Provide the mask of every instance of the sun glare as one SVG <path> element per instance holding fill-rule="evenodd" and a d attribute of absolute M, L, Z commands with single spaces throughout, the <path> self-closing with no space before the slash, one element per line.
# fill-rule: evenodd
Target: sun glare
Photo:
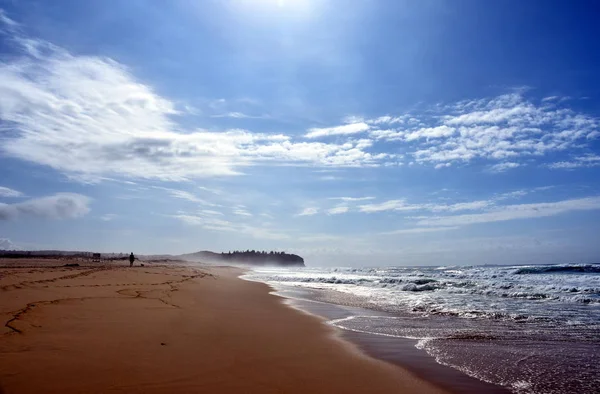
<path fill-rule="evenodd" d="M 308 14 L 318 0 L 240 0 L 240 3 L 254 11 L 261 10 L 267 12 L 273 12 L 277 10 L 294 12 L 300 14 Z"/>

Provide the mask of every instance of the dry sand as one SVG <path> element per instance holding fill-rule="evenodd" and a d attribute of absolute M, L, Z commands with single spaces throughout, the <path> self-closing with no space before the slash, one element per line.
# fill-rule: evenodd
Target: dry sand
<path fill-rule="evenodd" d="M 0 315 L 4 322 L 0 344 L 0 391 L 5 394 L 26 393 L 442 393 L 439 389 L 398 367 L 369 358 L 338 338 L 335 331 L 316 318 L 284 305 L 281 299 L 269 294 L 269 286 L 238 279 L 240 271 L 230 268 L 198 268 L 155 264 L 138 267 L 92 265 L 72 268 L 60 267 L 65 261 L 19 261 L 14 264 L 0 259 L 0 270 Z"/>

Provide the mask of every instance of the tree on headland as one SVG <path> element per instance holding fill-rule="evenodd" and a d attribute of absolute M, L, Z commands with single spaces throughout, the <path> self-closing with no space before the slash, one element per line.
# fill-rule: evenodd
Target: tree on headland
<path fill-rule="evenodd" d="M 268 252 L 264 251 L 247 250 L 245 251 L 230 251 L 226 253 L 221 253 L 220 257 L 224 260 L 233 262 L 250 264 L 255 265 L 271 265 L 294 266 L 304 266 L 304 261 L 302 257 L 294 254 L 288 254 L 284 252 L 278 252 L 272 251 Z"/>

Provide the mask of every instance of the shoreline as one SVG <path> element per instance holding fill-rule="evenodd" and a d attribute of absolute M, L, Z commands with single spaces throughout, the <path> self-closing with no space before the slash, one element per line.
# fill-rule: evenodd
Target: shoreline
<path fill-rule="evenodd" d="M 0 345 L 0 393 L 52 392 L 59 393 L 92 392 L 162 393 L 167 392 L 269 392 L 304 393 L 308 391 L 351 393 L 442 393 L 447 392 L 401 367 L 369 357 L 341 335 L 338 330 L 324 324 L 321 318 L 294 310 L 272 295 L 270 285 L 239 279 L 242 271 L 236 268 L 149 264 L 132 268 L 115 265 L 86 265 L 78 267 L 64 267 L 63 260 L 53 268 L 47 268 L 52 262 L 35 263 L 25 268 L 0 268 L 0 313 L 5 322 Z"/>
<path fill-rule="evenodd" d="M 483 392 L 493 394 L 511 394 L 510 390 L 502 386 L 484 381 L 468 375 L 457 369 L 440 363 L 433 357 L 423 350 L 415 347 L 417 340 L 399 337 L 384 336 L 373 333 L 353 331 L 330 325 L 338 331 L 340 338 L 350 343 L 365 355 L 397 366 L 415 375 L 419 378 L 431 383 L 451 393 L 462 394 L 477 394 Z M 285 304 L 303 313 L 319 317 L 326 324 L 331 321 L 342 319 L 366 313 L 372 315 L 378 314 L 384 316 L 388 314 L 355 306 L 348 306 L 312 299 L 308 293 L 303 297 L 306 289 L 291 288 L 287 289 L 278 289 L 269 285 L 272 290 L 272 294 L 283 299 Z M 250 281 L 255 281 L 251 279 L 244 279 Z"/>
<path fill-rule="evenodd" d="M 593 265 L 570 264 L 544 267 L 518 266 L 485 267 L 370 267 L 342 268 L 328 267 L 293 270 L 274 268 L 253 270 L 248 278 L 269 283 L 277 292 L 319 315 L 325 316 L 329 324 L 345 331 L 346 337 L 374 357 L 398 364 L 426 379 L 454 391 L 474 393 L 502 391 L 563 394 L 574 392 L 600 392 L 600 382 L 597 378 L 600 367 L 600 357 L 597 351 L 600 341 L 597 331 L 600 314 L 597 284 L 600 279 Z M 482 388 L 465 390 L 456 384 L 463 374 L 474 378 Z M 449 377 L 439 365 L 446 366 L 458 377 Z M 431 365 L 434 359 L 438 365 Z"/>

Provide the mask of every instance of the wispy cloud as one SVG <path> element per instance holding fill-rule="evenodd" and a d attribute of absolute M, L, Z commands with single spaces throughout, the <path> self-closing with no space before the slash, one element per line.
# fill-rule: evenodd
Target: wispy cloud
<path fill-rule="evenodd" d="M 164 187 L 156 186 L 152 186 L 152 188 L 165 191 L 171 196 L 175 198 L 181 199 L 209 206 L 217 206 L 219 205 L 200 198 L 192 193 L 182 190 Z"/>
<path fill-rule="evenodd" d="M 370 126 L 362 121 L 357 123 L 352 123 L 333 127 L 323 128 L 311 128 L 305 136 L 307 138 L 315 138 L 338 135 L 347 135 L 361 133 L 369 130 Z"/>
<path fill-rule="evenodd" d="M 345 179 L 342 177 L 331 175 L 324 175 L 326 176 L 321 176 L 317 178 L 318 180 L 323 181 L 337 181 Z"/>
<path fill-rule="evenodd" d="M 585 156 L 578 157 L 570 161 L 564 161 L 552 163 L 548 165 L 549 168 L 556 169 L 572 169 L 584 167 L 595 167 L 600 166 L 600 156 L 596 155 L 589 155 Z"/>
<path fill-rule="evenodd" d="M 20 192 L 16 190 L 6 187 L 0 186 L 0 197 L 14 198 L 23 196 L 23 193 Z"/>
<path fill-rule="evenodd" d="M 441 216 L 418 220 L 417 225 L 426 226 L 460 226 L 484 223 L 552 216 L 574 211 L 596 210 L 600 208 L 600 197 L 587 197 L 589 198 L 574 199 L 555 202 L 510 205 L 495 207 L 483 213 L 467 214 L 448 216 Z"/>
<path fill-rule="evenodd" d="M 515 190 L 517 191 L 503 193 L 496 197 L 495 200 L 499 201 L 507 199 L 516 198 L 518 198 L 526 195 L 530 193 L 530 191 L 528 190 Z"/>
<path fill-rule="evenodd" d="M 18 25 L 18 23 L 12 19 L 7 16 L 4 10 L 0 9 L 0 24 L 7 26 L 10 29 L 16 28 Z"/>
<path fill-rule="evenodd" d="M 317 214 L 319 211 L 319 209 L 315 207 L 308 207 L 304 209 L 299 213 L 298 212 L 297 216 L 311 216 Z"/>
<path fill-rule="evenodd" d="M 223 215 L 223 213 L 215 210 L 202 209 L 204 210 L 200 210 L 200 213 L 207 215 Z"/>
<path fill-rule="evenodd" d="M 470 210 L 479 210 L 487 207 L 493 204 L 493 200 L 482 200 L 458 203 L 450 204 L 442 204 L 430 203 L 414 204 L 408 203 L 403 198 L 398 200 L 389 200 L 381 203 L 367 204 L 359 206 L 359 212 L 372 213 L 387 211 L 413 211 L 424 210 L 436 212 L 444 211 L 451 212 Z"/>
<path fill-rule="evenodd" d="M 281 240 L 286 240 L 290 238 L 289 235 L 282 233 L 282 232 L 272 228 L 256 226 L 245 223 L 234 222 L 221 219 L 210 216 L 195 214 L 180 213 L 170 216 L 181 221 L 186 224 L 194 226 L 199 226 L 207 230 L 220 232 L 235 233 L 252 237 L 258 239 Z"/>
<path fill-rule="evenodd" d="M 237 207 L 232 210 L 233 214 L 240 216 L 253 216 L 252 214 L 245 209 L 245 207 Z"/>
<path fill-rule="evenodd" d="M 89 204 L 91 200 L 87 197 L 79 194 L 71 193 L 60 193 L 50 196 L 27 200 L 22 202 L 11 204 L 0 204 L 0 220 L 13 220 L 25 217 L 53 219 L 69 219 L 83 216 L 89 212 Z"/>
<path fill-rule="evenodd" d="M 506 170 L 517 168 L 521 166 L 521 164 L 520 163 L 512 162 L 503 162 L 491 166 L 489 171 L 497 173 L 508 171 Z"/>
<path fill-rule="evenodd" d="M 426 233 L 444 231 L 455 230 L 459 228 L 458 226 L 447 226 L 445 227 L 421 227 L 402 229 L 381 233 L 381 234 L 386 235 L 411 234 Z"/>
<path fill-rule="evenodd" d="M 547 102 L 559 100 L 561 98 L 558 96 L 547 96 L 542 99 L 542 102 Z"/>
<path fill-rule="evenodd" d="M 333 200 L 340 200 L 346 202 L 352 202 L 361 201 L 372 200 L 376 198 L 372 196 L 367 196 L 365 197 L 331 197 L 328 199 Z"/>
<path fill-rule="evenodd" d="M 330 215 L 334 215 L 346 213 L 349 211 L 349 207 L 347 206 L 339 206 L 327 210 L 327 213 Z"/>
<path fill-rule="evenodd" d="M 117 218 L 118 216 L 118 215 L 110 213 L 109 214 L 105 214 L 100 217 L 101 220 L 104 221 L 111 221 Z"/>
<path fill-rule="evenodd" d="M 6 238 L 0 238 L 0 250 L 20 250 L 22 249 L 10 240 L 11 239 Z M 0 9 L 0 19 L 2 16 L 1 10 Z"/>
<path fill-rule="evenodd" d="M 546 105 L 547 100 L 539 104 L 527 99 L 522 92 L 485 99 L 468 100 L 417 115 L 417 122 L 408 122 L 399 128 L 382 128 L 372 127 L 368 135 L 379 141 L 396 142 L 405 142 L 404 148 L 419 164 L 431 164 L 437 168 L 441 168 L 458 163 L 468 163 L 476 159 L 502 162 L 491 166 L 492 171 L 498 172 L 524 165 L 521 159 L 525 158 L 529 160 L 543 157 L 552 152 L 558 152 L 585 147 L 592 141 L 600 137 L 598 130 L 600 123 L 597 118 L 566 108 Z M 559 98 L 551 100 L 557 102 L 565 101 Z"/>
<path fill-rule="evenodd" d="M 414 163 L 441 168 L 477 160 L 488 161 L 491 171 L 498 172 L 524 165 L 523 160 L 538 160 L 550 153 L 582 149 L 600 137 L 598 118 L 560 106 L 561 99 L 530 100 L 521 92 L 439 106 L 414 114 L 389 114 L 369 119 L 354 117 L 339 125 L 309 129 L 304 136 L 256 132 L 242 129 L 210 131 L 177 123 L 185 107 L 156 93 L 151 86 L 137 79 L 126 66 L 108 58 L 89 56 L 76 56 L 50 43 L 17 34 L 16 29 L 7 33 L 20 56 L 12 57 L 0 65 L 0 118 L 11 130 L 0 148 L 4 154 L 51 167 L 66 174 L 72 179 L 89 182 L 118 177 L 182 181 L 194 178 L 241 175 L 251 166 L 261 165 L 312 166 L 333 168 L 399 165 L 409 156 Z M 222 111 L 217 116 L 243 118 L 253 116 L 225 107 L 225 99 L 214 100 L 212 111 Z M 575 168 L 583 162 L 556 162 L 551 168 Z M 314 140 L 339 135 L 335 143 Z M 0 23 L 10 24 L 4 14 Z"/>
<path fill-rule="evenodd" d="M 253 115 L 247 114 L 240 112 L 229 112 L 222 114 L 213 115 L 210 117 L 217 118 L 225 118 L 244 119 L 267 119 L 270 117 L 267 115 Z"/>
<path fill-rule="evenodd" d="M 206 187 L 202 186 L 198 186 L 198 189 L 211 193 L 218 195 L 220 195 L 223 193 L 222 190 L 219 189 Z"/>
<path fill-rule="evenodd" d="M 378 165 L 394 157 L 385 153 L 369 154 L 373 142 L 367 139 L 338 143 L 295 141 L 288 135 L 257 133 L 246 130 L 207 131 L 200 129 L 187 129 L 175 121 L 180 112 L 174 102 L 157 94 L 150 86 L 136 79 L 128 68 L 112 59 L 90 56 L 76 56 L 47 42 L 15 35 L 12 41 L 21 55 L 9 59 L 0 65 L 0 118 L 11 130 L 1 147 L 4 154 L 51 167 L 68 175 L 72 178 L 88 182 L 101 180 L 110 176 L 180 181 L 201 177 L 241 175 L 243 168 L 258 164 L 336 167 L 354 167 Z M 345 125 L 337 131 L 344 133 L 369 125 Z"/>
<path fill-rule="evenodd" d="M 414 206 L 405 204 L 405 200 L 390 200 L 380 203 L 360 205 L 359 209 L 360 212 L 370 213 L 386 211 L 407 211 L 419 209 Z"/>
<path fill-rule="evenodd" d="M 517 190 L 496 195 L 488 199 L 462 202 L 457 202 L 449 204 L 445 204 L 429 202 L 419 203 L 410 203 L 403 199 L 397 199 L 377 203 L 359 205 L 358 211 L 365 213 L 373 213 L 389 211 L 405 212 L 414 211 L 445 212 L 474 211 L 491 209 L 497 206 L 499 202 L 509 199 L 516 199 L 531 193 L 548 190 L 554 186 L 545 186 L 526 190 Z"/>
<path fill-rule="evenodd" d="M 426 139 L 426 140 L 439 138 L 448 137 L 452 136 L 456 131 L 456 129 L 452 127 L 448 127 L 447 125 L 441 125 L 441 126 L 422 128 L 404 134 L 404 139 L 409 142 L 420 139 Z"/>
<path fill-rule="evenodd" d="M 562 102 L 567 101 L 572 99 L 572 97 L 568 96 L 546 96 L 548 97 L 544 97 L 541 101 L 545 103 L 560 102 Z"/>
<path fill-rule="evenodd" d="M 369 124 L 378 125 L 385 125 L 402 124 L 406 122 L 411 116 L 409 115 L 403 115 L 397 116 L 385 115 L 375 118 L 376 119 L 372 119 L 365 121 Z"/>

